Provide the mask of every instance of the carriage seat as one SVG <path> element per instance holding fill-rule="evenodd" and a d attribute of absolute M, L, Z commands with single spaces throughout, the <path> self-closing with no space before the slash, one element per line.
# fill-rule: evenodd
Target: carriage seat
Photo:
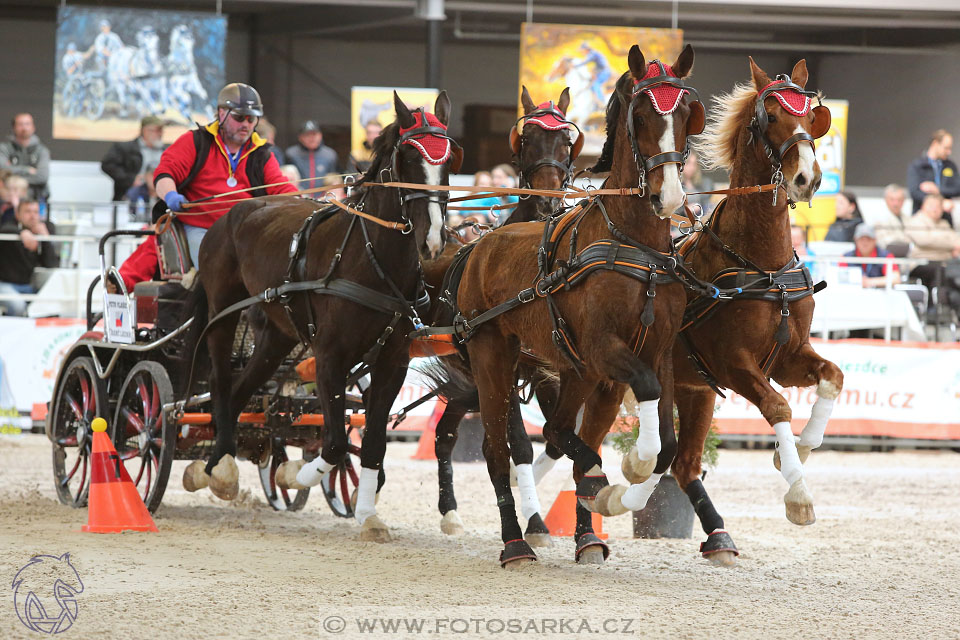
<path fill-rule="evenodd" d="M 187 291 L 178 281 L 146 281 L 137 283 L 134 288 L 134 295 L 136 302 L 136 317 L 138 323 L 154 324 L 161 329 L 173 329 L 180 325 L 183 306 Z"/>
<path fill-rule="evenodd" d="M 159 254 L 161 279 L 166 280 L 180 281 L 189 273 L 194 266 L 191 259 L 187 240 L 182 223 L 174 217 L 161 233 L 157 234 L 156 238 Z"/>

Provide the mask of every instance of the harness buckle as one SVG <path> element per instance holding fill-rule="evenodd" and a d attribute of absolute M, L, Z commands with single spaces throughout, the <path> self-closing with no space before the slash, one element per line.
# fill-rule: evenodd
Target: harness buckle
<path fill-rule="evenodd" d="M 411 220 L 407 219 L 405 222 L 405 225 L 401 232 L 402 235 L 409 235 L 413 230 L 413 225 Z"/>
<path fill-rule="evenodd" d="M 531 287 L 522 291 L 518 293 L 517 298 L 520 303 L 525 304 L 530 302 L 534 300 L 536 296 L 534 288 Z"/>

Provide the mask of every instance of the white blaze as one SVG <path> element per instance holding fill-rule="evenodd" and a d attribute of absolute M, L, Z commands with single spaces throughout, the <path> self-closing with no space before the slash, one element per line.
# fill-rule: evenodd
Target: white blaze
<path fill-rule="evenodd" d="M 427 237 L 427 246 L 430 251 L 432 256 L 437 256 L 442 248 L 442 239 L 441 235 L 443 224 L 443 213 L 440 204 L 434 200 L 437 196 L 437 192 L 431 192 L 431 200 L 428 205 L 428 209 L 430 220 L 430 227 Z M 443 165 L 433 165 L 423 159 L 426 184 L 431 185 L 439 185 L 442 172 Z"/>
<path fill-rule="evenodd" d="M 797 175 L 802 175 L 806 180 L 806 185 L 810 185 L 813 182 L 815 157 L 812 145 L 806 142 L 802 141 L 797 144 L 799 156 L 797 171 Z M 798 124 L 793 134 L 804 133 L 803 127 Z"/>
<path fill-rule="evenodd" d="M 673 163 L 662 165 L 663 178 L 660 196 L 663 208 L 662 215 L 667 217 L 684 204 L 685 196 L 677 164 Z M 664 132 L 659 141 L 660 151 L 664 153 L 676 151 L 675 144 L 672 113 L 664 117 L 666 125 Z"/>

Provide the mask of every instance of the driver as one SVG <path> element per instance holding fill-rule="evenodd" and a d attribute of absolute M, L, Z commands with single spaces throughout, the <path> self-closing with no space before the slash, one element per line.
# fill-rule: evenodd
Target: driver
<path fill-rule="evenodd" d="M 193 265 L 197 266 L 200 243 L 207 230 L 232 207 L 231 200 L 296 192 L 297 188 L 284 177 L 265 140 L 253 131 L 264 111 L 258 92 L 248 84 L 232 83 L 225 86 L 218 95 L 217 121 L 182 134 L 164 153 L 154 174 L 156 194 L 170 211 L 186 213 L 177 216 L 183 224 Z M 184 203 L 208 197 L 212 199 L 199 206 L 185 210 Z M 229 193 L 249 187 L 265 187 L 257 190 Z M 161 213 L 165 205 L 158 202 Z"/>

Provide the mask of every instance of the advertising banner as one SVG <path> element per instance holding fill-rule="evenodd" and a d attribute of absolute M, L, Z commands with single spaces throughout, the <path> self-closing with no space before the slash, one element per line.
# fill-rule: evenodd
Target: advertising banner
<path fill-rule="evenodd" d="M 835 100 L 829 99 L 822 102 L 831 110 L 831 127 L 827 134 L 816 141 L 816 157 L 822 172 L 821 186 L 809 207 L 800 202 L 793 212 L 793 223 L 809 228 L 808 241 L 818 241 L 823 239 L 829 226 L 836 218 L 835 196 L 845 188 L 845 166 L 848 114 L 849 109 L 847 100 Z"/>
<path fill-rule="evenodd" d="M 164 133 L 165 141 L 170 142 L 197 122 L 204 124 L 215 119 L 216 96 L 224 84 L 226 17 L 197 12 L 73 6 L 61 5 L 58 15 L 53 115 L 53 136 L 59 139 L 128 141 L 137 137 L 141 118 L 150 114 L 170 123 Z"/>
<path fill-rule="evenodd" d="M 556 101 L 564 88 L 569 87 L 572 100 L 566 118 L 576 123 L 586 137 L 582 154 L 599 156 L 605 137 L 605 108 L 619 78 L 627 69 L 627 56 L 632 45 L 639 44 L 647 62 L 657 59 L 671 65 L 682 50 L 683 30 L 608 26 L 524 23 L 521 32 L 520 67 L 520 86 L 526 86 L 535 102 Z M 518 87 L 518 104 L 521 91 Z M 524 114 L 521 106 L 518 114 Z"/>
<path fill-rule="evenodd" d="M 406 106 L 412 110 L 422 107 L 429 112 L 433 112 L 436 99 L 439 93 L 438 89 L 426 88 L 402 88 L 357 86 L 351 88 L 351 158 L 363 171 L 372 156 L 372 149 L 370 145 L 382 128 L 392 123 L 396 117 L 393 99 L 393 91 L 397 93 Z"/>

